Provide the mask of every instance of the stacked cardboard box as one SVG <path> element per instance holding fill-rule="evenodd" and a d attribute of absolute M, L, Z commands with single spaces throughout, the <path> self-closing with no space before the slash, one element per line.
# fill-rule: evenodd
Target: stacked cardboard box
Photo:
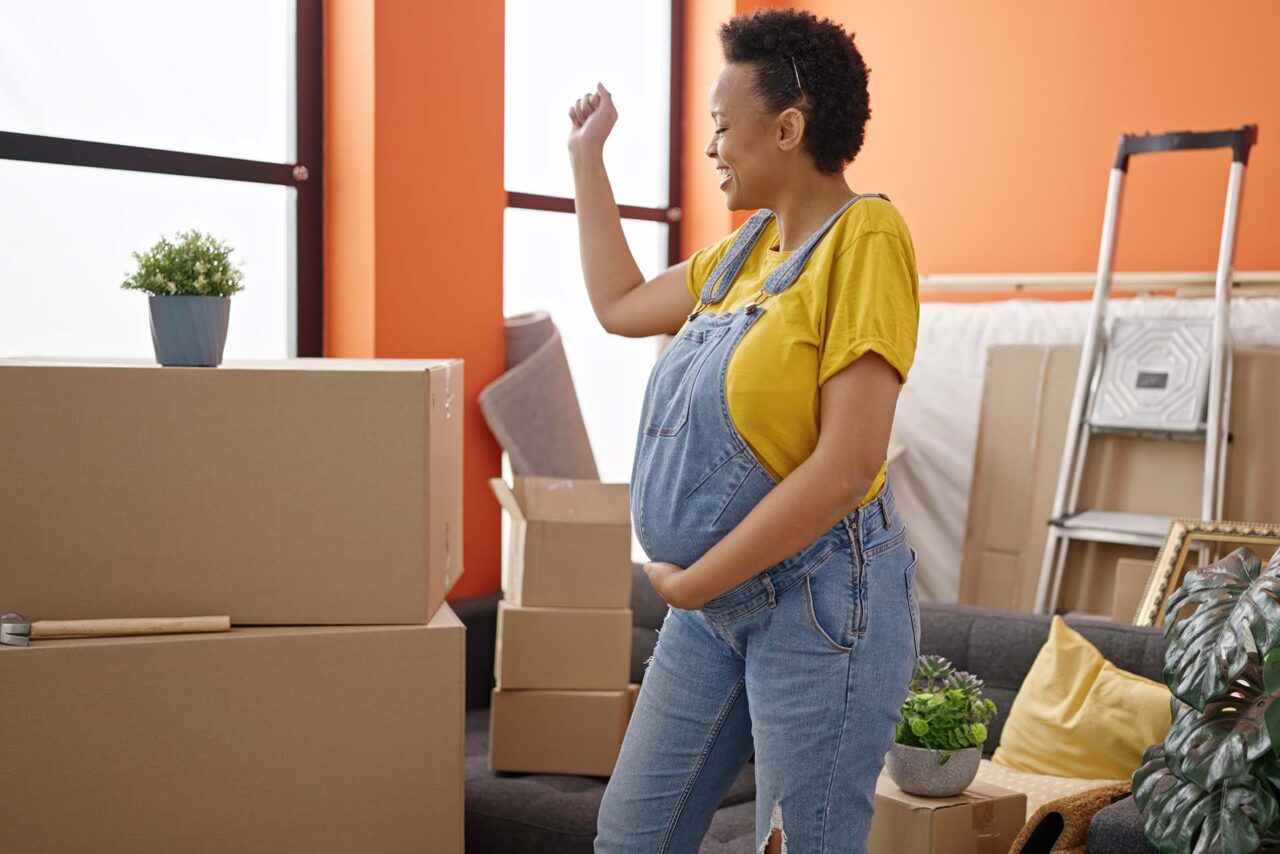
<path fill-rule="evenodd" d="M 296 360 L 225 363 L 217 369 L 162 368 L 146 361 L 0 360 L 0 610 L 21 612 L 28 620 L 230 615 L 231 632 L 140 637 L 33 640 L 28 648 L 0 647 L 0 681 L 17 701 L 5 714 L 0 767 L 21 769 L 23 783 L 5 794 L 5 841 L 31 851 L 396 850 L 462 851 L 464 629 L 443 599 L 461 572 L 462 364 L 457 360 Z"/>
<path fill-rule="evenodd" d="M 489 765 L 494 770 L 577 774 L 610 775 L 640 686 L 629 683 L 632 614 L 629 607 L 631 582 L 629 489 L 627 483 L 603 483 L 595 480 L 515 476 L 513 487 L 496 477 L 489 484 L 512 520 L 504 600 L 499 603 L 494 688 L 491 699 Z"/>

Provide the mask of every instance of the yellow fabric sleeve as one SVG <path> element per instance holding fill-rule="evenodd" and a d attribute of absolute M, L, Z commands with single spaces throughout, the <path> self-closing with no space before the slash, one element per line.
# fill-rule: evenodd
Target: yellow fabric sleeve
<path fill-rule="evenodd" d="M 871 231 L 863 234 L 842 250 L 832 263 L 826 305 L 824 334 L 819 366 L 818 387 L 869 350 L 874 350 L 899 372 L 901 381 L 905 383 L 915 352 L 919 310 L 919 295 L 912 250 L 904 246 L 897 235 L 887 231 Z"/>

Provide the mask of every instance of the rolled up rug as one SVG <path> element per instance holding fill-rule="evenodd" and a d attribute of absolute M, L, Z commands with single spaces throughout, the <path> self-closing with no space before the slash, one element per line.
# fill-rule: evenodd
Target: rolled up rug
<path fill-rule="evenodd" d="M 538 311 L 514 315 L 505 319 L 507 371 L 479 392 L 477 399 L 484 418 L 502 448 L 508 452 L 514 475 L 598 479 L 599 475 L 559 332 L 547 312 Z"/>

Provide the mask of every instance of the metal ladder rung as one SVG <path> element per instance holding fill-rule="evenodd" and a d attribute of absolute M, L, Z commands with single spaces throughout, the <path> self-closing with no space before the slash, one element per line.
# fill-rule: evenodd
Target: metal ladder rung
<path fill-rule="evenodd" d="M 1158 547 L 1163 544 L 1174 517 L 1168 516 L 1115 511 L 1087 510 L 1050 522 L 1061 537 L 1066 539 L 1140 546 Z"/>
<path fill-rule="evenodd" d="M 1125 428 L 1110 426 L 1101 426 L 1086 422 L 1089 432 L 1093 435 L 1113 435 L 1138 438 L 1198 442 L 1204 442 L 1207 437 L 1207 424 L 1202 422 L 1201 426 L 1195 430 L 1186 431 L 1178 430 L 1162 430 L 1147 428 Z"/>

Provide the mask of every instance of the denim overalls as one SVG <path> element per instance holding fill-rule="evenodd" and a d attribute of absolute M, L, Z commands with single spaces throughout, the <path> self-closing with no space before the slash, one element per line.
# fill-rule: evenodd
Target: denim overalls
<path fill-rule="evenodd" d="M 598 854 L 694 854 L 731 784 L 755 751 L 755 840 L 760 847 L 778 826 L 791 853 L 865 852 L 876 778 L 889 748 L 920 646 L 914 559 L 887 480 L 873 500 L 845 516 L 805 548 L 714 598 L 699 610 L 669 608 L 600 811 L 595 849 Z M 737 345 L 774 300 L 783 298 L 817 245 L 844 212 L 866 194 L 852 198 L 768 276 L 760 296 L 736 311 L 714 314 L 698 308 L 656 362 L 645 392 L 631 482 L 632 516 L 637 537 L 650 559 L 688 567 L 733 529 L 776 484 L 754 455 L 730 419 L 724 386 L 729 362 Z M 703 287 L 700 302 L 711 306 L 722 301 L 773 212 L 761 209 L 750 218 Z"/>

